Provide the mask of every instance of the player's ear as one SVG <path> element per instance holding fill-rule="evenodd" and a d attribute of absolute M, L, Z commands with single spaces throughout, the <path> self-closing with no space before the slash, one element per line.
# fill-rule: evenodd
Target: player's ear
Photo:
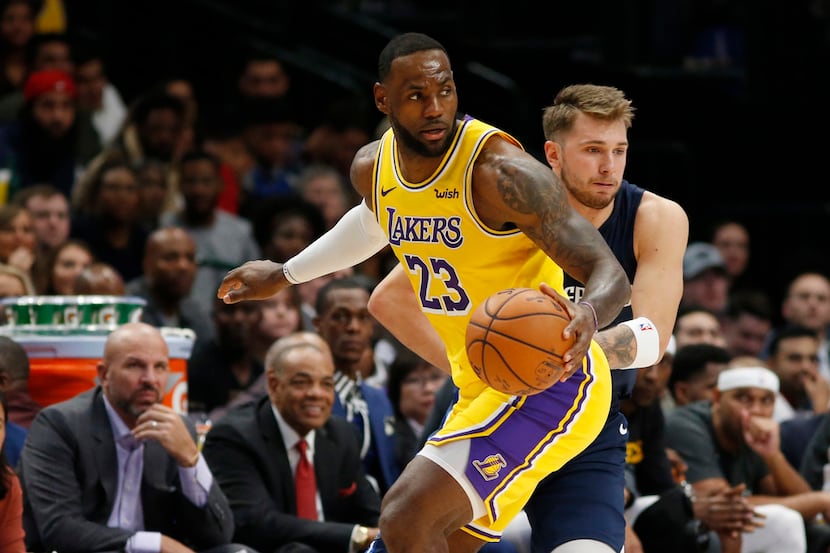
<path fill-rule="evenodd" d="M 561 169 L 561 162 L 560 145 L 554 141 L 546 140 L 544 146 L 545 158 L 552 169 L 557 170 Z"/>
<path fill-rule="evenodd" d="M 373 92 L 376 108 L 382 113 L 388 115 L 389 112 L 387 104 L 387 98 L 386 89 L 384 85 L 376 81 L 373 88 Z"/>

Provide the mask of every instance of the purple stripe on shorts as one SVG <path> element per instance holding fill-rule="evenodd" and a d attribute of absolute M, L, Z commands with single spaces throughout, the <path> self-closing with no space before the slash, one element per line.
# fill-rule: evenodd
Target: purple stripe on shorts
<path fill-rule="evenodd" d="M 465 473 L 483 500 L 489 498 L 489 509 L 496 517 L 496 495 L 521 474 L 530 468 L 534 462 L 560 435 L 565 434 L 573 421 L 581 412 L 587 397 L 586 389 L 593 377 L 590 357 L 587 357 L 586 369 L 575 374 L 565 382 L 561 382 L 541 393 L 526 397 L 519 409 L 515 410 L 499 424 L 493 427 L 489 435 L 470 440 L 470 460 Z"/>

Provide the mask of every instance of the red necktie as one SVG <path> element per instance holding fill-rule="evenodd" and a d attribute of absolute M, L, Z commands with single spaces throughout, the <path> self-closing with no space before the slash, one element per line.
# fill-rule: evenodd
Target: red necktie
<path fill-rule="evenodd" d="M 308 445 L 304 438 L 295 444 L 300 455 L 295 474 L 295 481 L 297 508 L 297 513 L 298 517 L 312 520 L 318 520 L 318 516 L 316 504 L 316 479 L 313 466 L 308 460 L 306 453 Z"/>

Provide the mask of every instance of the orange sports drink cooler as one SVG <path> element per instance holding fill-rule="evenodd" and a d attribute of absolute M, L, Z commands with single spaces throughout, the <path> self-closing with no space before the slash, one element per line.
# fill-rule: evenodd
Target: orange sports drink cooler
<path fill-rule="evenodd" d="M 101 359 L 107 335 L 74 335 L 70 334 L 46 336 L 41 335 L 12 334 L 8 336 L 21 345 L 27 352 L 30 362 L 29 390 L 32 398 L 43 406 L 66 400 L 98 384 L 97 365 Z M 193 345 L 193 338 L 184 334 L 179 335 L 164 333 L 170 355 L 170 374 L 162 402 L 181 414 L 187 414 L 187 364 Z"/>
<path fill-rule="evenodd" d="M 24 296 L 0 299 L 0 335 L 5 335 L 21 345 L 27 353 L 30 361 L 29 389 L 32 398 L 43 406 L 66 400 L 98 384 L 97 365 L 102 358 L 105 342 L 109 333 L 122 324 L 139 320 L 145 299 L 128 296 L 92 296 Z M 187 415 L 187 363 L 196 337 L 191 330 L 180 328 L 160 328 L 168 345 L 170 362 L 170 375 L 162 402 L 180 414 Z"/>

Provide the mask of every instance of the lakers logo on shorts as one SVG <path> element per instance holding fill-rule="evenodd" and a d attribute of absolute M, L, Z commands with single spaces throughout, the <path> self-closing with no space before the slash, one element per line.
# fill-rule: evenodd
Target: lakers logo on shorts
<path fill-rule="evenodd" d="M 483 460 L 472 460 L 473 465 L 486 481 L 497 479 L 501 469 L 507 466 L 507 464 L 501 454 L 493 454 L 488 456 Z"/>

